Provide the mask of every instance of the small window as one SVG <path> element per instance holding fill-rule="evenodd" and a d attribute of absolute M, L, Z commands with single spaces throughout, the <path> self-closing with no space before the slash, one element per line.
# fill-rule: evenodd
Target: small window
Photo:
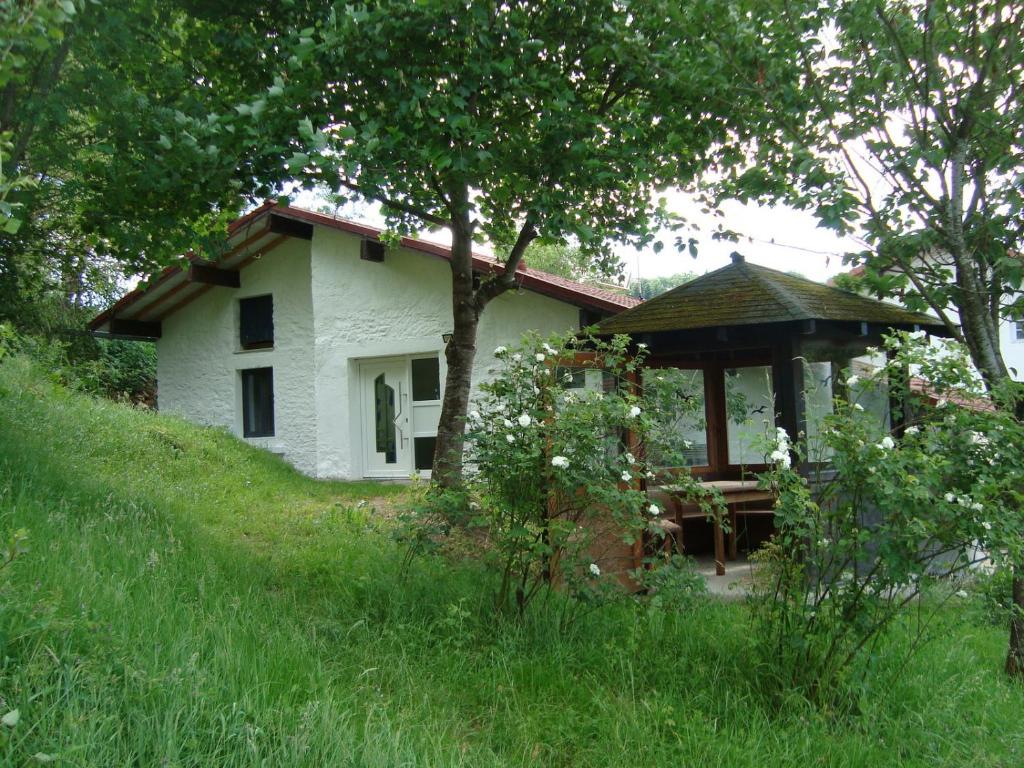
<path fill-rule="evenodd" d="M 439 361 L 437 357 L 415 358 L 411 360 L 412 385 L 412 399 L 416 402 L 440 400 L 440 390 Z"/>
<path fill-rule="evenodd" d="M 242 349 L 254 349 L 271 348 L 274 344 L 273 300 L 271 295 L 239 299 L 239 327 L 240 345 Z"/>
<path fill-rule="evenodd" d="M 380 263 L 384 261 L 386 248 L 384 244 L 378 241 L 364 239 L 361 243 L 361 251 L 360 256 L 363 260 Z"/>
<path fill-rule="evenodd" d="M 268 367 L 242 370 L 243 428 L 243 437 L 265 437 L 274 436 L 274 424 L 273 368 Z"/>
<path fill-rule="evenodd" d="M 1014 321 L 1013 326 L 1014 333 L 1013 338 L 1017 341 L 1024 341 L 1024 321 L 1018 320 L 1019 321 Z"/>

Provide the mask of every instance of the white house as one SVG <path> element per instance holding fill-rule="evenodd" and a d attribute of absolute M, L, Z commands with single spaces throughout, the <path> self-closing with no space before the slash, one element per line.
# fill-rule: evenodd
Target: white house
<path fill-rule="evenodd" d="M 158 408 L 204 424 L 223 426 L 252 443 L 282 455 L 304 473 L 325 478 L 397 478 L 430 470 L 446 371 L 443 336 L 452 330 L 451 278 L 446 247 L 405 237 L 396 248 L 385 248 L 379 239 L 380 230 L 310 211 L 266 204 L 231 224 L 227 253 L 214 264 L 192 258 L 187 268 L 170 267 L 93 320 L 92 331 L 117 337 L 156 339 L 158 359 Z M 517 273 L 518 289 L 495 298 L 480 318 L 474 385 L 487 377 L 493 347 L 515 343 L 526 330 L 565 333 L 638 304 L 635 299 L 523 267 Z M 492 258 L 474 255 L 474 269 L 481 275 L 501 269 Z"/>

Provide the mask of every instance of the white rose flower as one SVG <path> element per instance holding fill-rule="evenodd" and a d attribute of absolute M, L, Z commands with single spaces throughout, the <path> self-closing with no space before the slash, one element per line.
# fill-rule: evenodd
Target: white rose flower
<path fill-rule="evenodd" d="M 499 357 L 507 353 L 507 347 L 503 346 L 497 346 L 494 351 L 494 356 Z"/>
<path fill-rule="evenodd" d="M 635 405 L 630 408 L 629 413 L 629 418 L 636 418 L 642 413 L 642 409 Z"/>
<path fill-rule="evenodd" d="M 624 458 L 628 464 L 634 464 L 636 460 L 633 454 L 629 452 L 624 453 Z"/>
<path fill-rule="evenodd" d="M 971 510 L 978 512 L 982 512 L 984 508 L 980 502 L 975 502 L 971 504 Z"/>
<path fill-rule="evenodd" d="M 535 360 L 538 362 L 543 362 L 546 358 L 546 356 L 542 353 L 536 353 L 535 356 Z"/>
<path fill-rule="evenodd" d="M 918 434 L 920 430 L 917 426 L 912 426 L 907 427 L 904 431 L 904 435 L 911 435 Z"/>
<path fill-rule="evenodd" d="M 511 434 L 506 434 L 505 438 L 508 443 L 511 444 L 515 442 L 515 436 Z"/>
<path fill-rule="evenodd" d="M 864 409 L 862 405 L 858 403 L 854 403 L 856 404 L 853 404 L 853 408 L 858 411 L 864 411 Z"/>
<path fill-rule="evenodd" d="M 503 421 L 504 426 L 507 428 L 511 428 L 514 426 L 512 421 L 509 419 L 505 418 Z"/>
<path fill-rule="evenodd" d="M 511 358 L 515 363 L 521 362 L 523 356 L 519 353 L 514 353 Z"/>
<path fill-rule="evenodd" d="M 982 522 L 982 527 L 987 531 L 991 531 L 992 529 L 992 525 L 990 522 L 984 521 L 986 522 Z"/>
<path fill-rule="evenodd" d="M 657 504 L 652 503 L 648 509 L 649 514 L 653 516 L 659 516 L 661 513 L 661 511 Z"/>
<path fill-rule="evenodd" d="M 895 447 L 895 443 L 892 437 L 886 434 L 882 439 L 877 445 L 877 447 L 883 450 L 890 450 Z"/>
<path fill-rule="evenodd" d="M 530 426 L 532 419 L 528 414 L 524 413 L 519 416 L 517 420 L 520 426 L 524 428 Z"/>
<path fill-rule="evenodd" d="M 475 410 L 469 412 L 469 419 L 472 421 L 477 422 L 481 420 L 481 416 L 479 412 Z"/>
<path fill-rule="evenodd" d="M 855 375 L 851 375 L 846 381 L 846 385 L 849 387 L 855 386 L 860 380 L 859 376 Z"/>
<path fill-rule="evenodd" d="M 595 563 L 590 563 L 589 570 L 592 576 L 596 577 L 600 576 L 601 572 L 599 566 Z"/>
<path fill-rule="evenodd" d="M 546 342 L 542 345 L 545 352 L 549 355 L 557 355 L 557 350 L 552 347 Z"/>
<path fill-rule="evenodd" d="M 567 457 L 559 455 L 552 458 L 551 463 L 553 467 L 564 469 L 569 467 L 570 463 L 569 459 Z"/>
<path fill-rule="evenodd" d="M 637 344 L 638 349 L 644 350 L 643 349 L 648 349 L 648 344 L 642 342 Z"/>
<path fill-rule="evenodd" d="M 632 478 L 631 474 L 627 471 L 623 471 L 621 474 L 621 478 L 623 482 L 630 482 Z"/>
<path fill-rule="evenodd" d="M 947 502 L 952 503 L 956 501 L 956 496 L 952 492 L 948 492 L 943 496 Z"/>
<path fill-rule="evenodd" d="M 966 599 L 968 597 L 968 593 L 964 590 L 960 590 L 955 593 L 955 596 L 962 599 Z"/>

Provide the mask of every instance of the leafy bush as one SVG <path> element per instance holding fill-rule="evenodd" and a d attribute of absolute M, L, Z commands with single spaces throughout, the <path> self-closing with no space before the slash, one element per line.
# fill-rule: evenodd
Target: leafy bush
<path fill-rule="evenodd" d="M 949 577 L 967 570 L 990 554 L 1000 563 L 1018 545 L 1021 513 L 1007 508 L 1006 488 L 1021 487 L 1020 455 L 1010 458 L 1010 444 L 1021 436 L 1007 438 L 1012 426 L 998 412 L 971 400 L 980 395 L 965 358 L 955 349 L 938 351 L 916 336 L 902 334 L 886 340 L 890 361 L 866 378 L 889 392 L 913 423 L 891 435 L 858 402 L 836 398 L 832 415 L 825 417 L 820 437 L 829 458 L 828 473 L 807 481 L 780 455 L 761 481 L 777 492 L 776 536 L 760 556 L 761 577 L 753 602 L 761 669 L 778 693 L 796 688 L 817 702 L 835 701 L 857 668 L 862 674 L 892 622 L 910 606 L 921 611 L 953 593 Z M 927 391 L 909 386 L 911 373 L 929 383 Z M 807 446 L 800 443 L 791 448 L 803 460 Z M 970 403 L 975 407 L 958 407 L 953 402 Z M 927 595 L 938 596 L 932 603 L 922 599 Z M 938 408 L 927 404 L 938 397 Z"/>
<path fill-rule="evenodd" d="M 74 344 L 40 334 L 18 333 L 11 324 L 3 323 L 0 327 L 0 359 L 6 354 L 21 353 L 34 360 L 50 373 L 52 379 L 82 392 L 138 403 L 151 404 L 155 398 L 156 370 L 156 351 L 153 343 L 89 338 Z"/>

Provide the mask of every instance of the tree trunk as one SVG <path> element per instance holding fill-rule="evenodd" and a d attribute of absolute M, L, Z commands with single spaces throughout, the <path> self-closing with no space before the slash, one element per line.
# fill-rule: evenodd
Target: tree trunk
<path fill-rule="evenodd" d="M 447 374 L 433 462 L 432 483 L 443 489 L 453 489 L 461 486 L 463 458 L 465 421 L 469 402 L 472 369 L 476 352 L 476 339 L 479 317 L 473 282 L 472 259 L 472 232 L 464 221 L 453 226 L 452 264 L 453 338 L 446 348 Z"/>

